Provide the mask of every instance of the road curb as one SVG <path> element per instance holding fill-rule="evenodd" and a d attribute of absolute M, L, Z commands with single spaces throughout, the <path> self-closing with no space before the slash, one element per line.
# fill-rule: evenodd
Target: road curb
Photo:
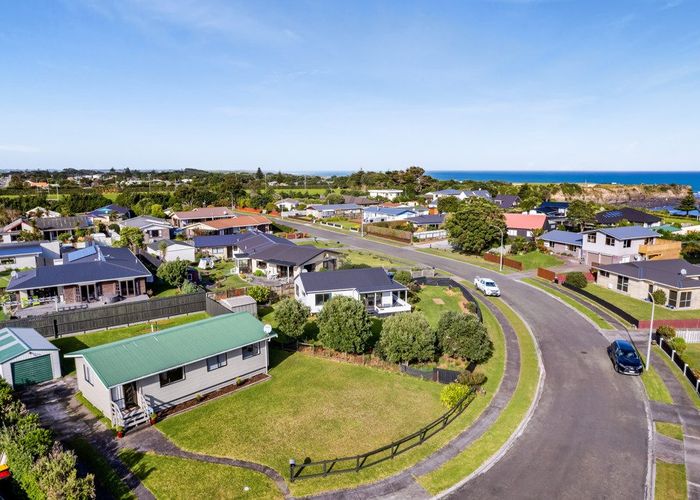
<path fill-rule="evenodd" d="M 502 457 L 508 452 L 522 434 L 532 418 L 541 398 L 545 379 L 546 373 L 542 360 L 542 354 L 536 338 L 529 325 L 520 314 L 507 301 L 503 301 L 523 323 L 532 339 L 538 360 L 539 376 L 538 384 L 534 398 L 525 416 L 516 429 L 496 453 L 489 458 L 479 467 L 469 475 L 449 488 L 432 497 L 436 499 L 444 498 L 460 488 L 476 477 L 486 472 L 499 462 Z"/>

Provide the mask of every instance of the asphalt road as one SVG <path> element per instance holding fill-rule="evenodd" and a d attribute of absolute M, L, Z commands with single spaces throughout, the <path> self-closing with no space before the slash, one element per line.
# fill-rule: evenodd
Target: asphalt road
<path fill-rule="evenodd" d="M 501 460 L 485 473 L 475 478 L 453 493 L 452 498 L 521 498 L 526 499 L 567 498 L 591 498 L 644 499 L 647 474 L 647 426 L 643 387 L 637 378 L 618 375 L 613 371 L 605 350 L 608 342 L 587 320 L 547 294 L 510 278 L 453 260 L 420 252 L 408 247 L 399 247 L 284 220 L 286 225 L 294 226 L 312 235 L 339 241 L 349 246 L 377 251 L 432 266 L 469 280 L 478 275 L 491 277 L 498 282 L 504 298 L 529 324 L 540 346 L 546 375 L 542 396 L 530 422 L 523 433 Z"/>

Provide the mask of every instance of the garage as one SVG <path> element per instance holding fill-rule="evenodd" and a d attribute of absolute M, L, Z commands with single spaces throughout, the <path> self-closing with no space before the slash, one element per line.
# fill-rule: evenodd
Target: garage
<path fill-rule="evenodd" d="M 6 380 L 15 388 L 19 389 L 60 377 L 59 349 L 49 342 L 34 329 L 9 327 L 0 330 L 0 376 Z"/>

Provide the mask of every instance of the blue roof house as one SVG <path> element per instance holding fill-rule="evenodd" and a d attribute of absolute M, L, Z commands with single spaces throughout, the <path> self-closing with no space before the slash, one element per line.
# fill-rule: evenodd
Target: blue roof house
<path fill-rule="evenodd" d="M 655 244 L 660 237 L 659 233 L 651 229 L 641 226 L 621 226 L 623 227 L 600 228 L 582 232 L 582 257 L 587 265 L 600 264 L 612 264 L 643 260 L 643 247 Z"/>

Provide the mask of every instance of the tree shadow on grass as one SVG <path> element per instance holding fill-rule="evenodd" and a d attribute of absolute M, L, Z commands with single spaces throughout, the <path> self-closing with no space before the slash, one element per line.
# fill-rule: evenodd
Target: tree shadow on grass
<path fill-rule="evenodd" d="M 72 358 L 65 358 L 64 355 L 89 347 L 77 337 L 63 337 L 61 338 L 52 340 L 53 344 L 60 349 L 60 357 L 61 371 L 64 376 L 75 371 L 75 360 Z"/>

